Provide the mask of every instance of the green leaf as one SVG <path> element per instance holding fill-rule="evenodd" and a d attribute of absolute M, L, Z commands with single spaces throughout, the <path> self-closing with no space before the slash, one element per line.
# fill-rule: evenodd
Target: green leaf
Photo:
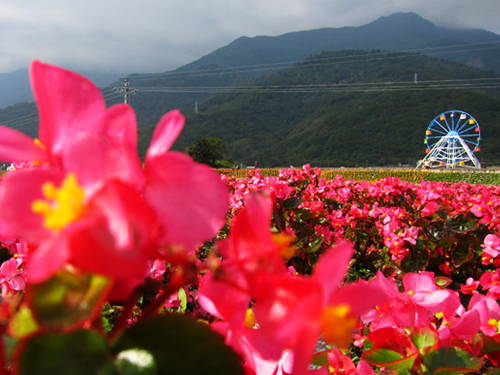
<path fill-rule="evenodd" d="M 445 211 L 441 211 L 439 210 L 435 212 L 439 217 L 440 218 L 443 220 L 447 220 L 448 216 L 448 213 Z"/>
<path fill-rule="evenodd" d="M 179 313 L 183 313 L 186 311 L 187 305 L 187 297 L 184 288 L 180 288 L 178 292 L 178 296 L 180 303 L 180 305 L 177 311 Z"/>
<path fill-rule="evenodd" d="M 417 227 L 426 228 L 429 224 L 429 220 L 428 220 L 424 218 L 419 218 L 419 219 L 414 222 L 416 223 L 413 223 L 413 226 Z"/>
<path fill-rule="evenodd" d="M 379 348 L 381 349 L 372 349 L 362 354 L 362 358 L 371 364 L 376 364 L 378 365 L 395 361 L 404 358 L 404 356 L 397 352 L 387 349 Z"/>
<path fill-rule="evenodd" d="M 320 249 L 321 245 L 322 245 L 324 238 L 323 236 L 318 236 L 320 237 L 316 237 L 313 241 L 310 242 L 308 248 L 304 250 L 309 253 L 313 253 Z"/>
<path fill-rule="evenodd" d="M 3 344 L 5 348 L 5 354 L 6 362 L 11 362 L 12 360 L 12 356 L 16 349 L 20 341 L 19 339 L 11 337 L 7 335 L 3 335 Z"/>
<path fill-rule="evenodd" d="M 418 357 L 419 353 L 415 353 L 409 356 L 405 357 L 399 353 L 388 349 L 380 348 L 378 349 L 372 349 L 362 354 L 362 359 L 368 362 L 369 364 L 390 369 L 407 370 L 412 368 L 416 358 Z"/>
<path fill-rule="evenodd" d="M 420 272 L 426 269 L 429 261 L 429 254 L 428 250 L 424 249 L 418 249 L 414 248 L 407 257 L 404 258 L 401 264 L 402 268 L 405 272 Z"/>
<path fill-rule="evenodd" d="M 102 324 L 104 332 L 107 333 L 111 332 L 113 328 L 114 327 L 110 324 L 109 319 L 103 316 L 101 317 L 102 321 Z"/>
<path fill-rule="evenodd" d="M 45 374 L 50 375 L 87 375 L 91 374 L 106 375 L 114 373 L 113 364 L 109 355 L 105 339 L 98 334 L 90 330 L 79 330 L 69 334 L 45 333 L 37 334 L 25 340 L 24 345 L 20 345 L 20 351 L 17 358 L 17 375 L 41 375 Z"/>
<path fill-rule="evenodd" d="M 458 239 L 454 237 L 443 237 L 438 243 L 437 245 L 440 247 L 446 248 L 447 249 L 451 249 L 457 242 L 458 244 Z"/>
<path fill-rule="evenodd" d="M 31 284 L 28 288 L 27 292 L 29 305 L 34 316 L 38 323 L 43 327 L 61 329 L 70 329 L 99 314 L 101 306 L 102 299 L 106 297 L 105 292 L 108 285 L 108 280 L 102 276 L 79 273 L 71 273 L 66 270 L 62 270 L 47 281 L 37 284 Z"/>
<path fill-rule="evenodd" d="M 332 351 L 333 350 L 329 349 L 327 350 L 321 351 L 314 354 L 311 364 L 317 366 L 328 366 L 329 364 L 328 358 L 328 354 L 332 352 Z"/>
<path fill-rule="evenodd" d="M 20 339 L 28 336 L 38 330 L 39 327 L 33 316 L 32 312 L 28 306 L 22 306 L 13 318 L 9 321 L 8 328 L 8 332 L 11 337 Z"/>
<path fill-rule="evenodd" d="M 300 196 L 296 197 L 292 197 L 287 199 L 283 201 L 283 209 L 286 210 L 291 210 L 297 208 L 302 202 L 302 200 Z"/>
<path fill-rule="evenodd" d="M 472 251 L 471 252 L 470 247 L 467 243 L 463 242 L 461 242 L 457 244 L 457 246 L 453 249 L 452 256 L 452 260 L 454 265 L 456 266 L 460 266 L 467 262 L 471 261 L 473 259 L 474 255 Z"/>
<path fill-rule="evenodd" d="M 459 216 L 454 218 L 450 218 L 445 222 L 445 226 L 449 229 L 455 232 L 460 233 L 465 233 L 470 231 L 475 228 L 477 222 L 469 220 L 467 217 L 463 216 Z"/>
<path fill-rule="evenodd" d="M 443 289 L 450 285 L 452 282 L 453 281 L 449 278 L 444 276 L 439 276 L 434 279 L 437 286 Z"/>
<path fill-rule="evenodd" d="M 492 352 L 500 351 L 500 335 L 496 335 L 492 337 L 486 336 L 482 336 L 482 353 L 485 354 L 494 353 Z"/>
<path fill-rule="evenodd" d="M 332 210 L 339 210 L 343 208 L 344 206 L 345 205 L 341 203 L 336 200 L 329 198 L 324 198 L 323 201 L 325 205 L 329 205 L 330 206 Z"/>
<path fill-rule="evenodd" d="M 483 375 L 500 375 L 500 368 L 496 368 L 494 369 L 493 369 L 489 371 L 488 371 Z"/>
<path fill-rule="evenodd" d="M 414 332 L 410 335 L 410 339 L 417 348 L 419 349 L 420 353 L 424 353 L 428 348 L 434 347 L 438 344 L 439 338 L 437 332 L 429 327 L 422 327 Z"/>
<path fill-rule="evenodd" d="M 427 226 L 423 228 L 429 239 L 434 240 L 440 240 L 443 236 L 444 223 L 442 222 L 432 222 L 427 225 Z"/>
<path fill-rule="evenodd" d="M 116 359 L 115 364 L 120 375 L 154 375 L 158 374 L 156 364 L 154 358 L 151 353 L 145 350 L 132 349 L 120 352 Z"/>
<path fill-rule="evenodd" d="M 482 367 L 483 361 L 482 359 L 476 357 L 462 349 L 455 347 L 443 347 L 431 352 L 424 357 L 424 361 L 431 375 L 457 375 L 478 370 Z"/>
<path fill-rule="evenodd" d="M 199 323 L 185 315 L 174 314 L 172 315 L 163 315 L 141 321 L 122 333 L 112 348 L 112 352 L 119 356 L 122 351 L 132 350 L 144 350 L 150 353 L 153 357 L 158 370 L 158 374 L 181 375 L 204 375 L 208 374 L 227 375 L 245 374 L 239 356 L 229 347 L 225 345 L 224 338 L 212 330 L 209 326 Z"/>

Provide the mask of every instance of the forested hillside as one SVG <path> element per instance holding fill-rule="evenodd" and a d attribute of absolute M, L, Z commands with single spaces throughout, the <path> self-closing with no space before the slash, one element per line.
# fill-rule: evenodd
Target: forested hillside
<path fill-rule="evenodd" d="M 426 128 L 433 118 L 445 111 L 455 109 L 466 111 L 479 121 L 482 131 L 482 150 L 477 156 L 483 164 L 500 164 L 500 78 L 492 71 L 487 71 L 418 54 L 380 51 L 347 50 L 338 52 L 324 52 L 295 65 L 254 79 L 248 79 L 228 69 L 208 66 L 189 73 L 166 74 L 157 76 L 132 75 L 134 85 L 139 91 L 130 101 L 137 114 L 139 124 L 151 124 L 139 128 L 139 151 L 144 154 L 158 119 L 168 110 L 179 108 L 187 115 L 186 127 L 173 148 L 182 152 L 198 139 L 208 136 L 220 138 L 227 144 L 228 156 L 240 163 L 252 165 L 257 161 L 263 167 L 311 164 L 321 166 L 370 166 L 408 164 L 412 166 L 425 155 L 424 136 Z M 38 134 L 38 118 L 35 103 L 22 103 L 0 110 L 0 124 L 11 126 L 33 137 Z M 123 101 L 123 95 L 114 95 L 107 105 Z M 198 112 L 194 110 L 194 101 L 198 101 Z"/>
<path fill-rule="evenodd" d="M 244 88 L 236 88 L 234 92 L 213 97 L 200 104 L 198 114 L 188 111 L 186 128 L 174 146 L 177 150 L 183 150 L 199 138 L 206 136 L 218 137 L 226 142 L 229 155 L 236 161 L 250 165 L 257 161 L 262 166 L 300 165 L 306 163 L 323 166 L 356 166 L 414 164 L 425 155 L 424 136 L 426 128 L 434 117 L 447 110 L 458 109 L 471 113 L 481 124 L 483 137 L 482 150 L 477 157 L 484 163 L 500 163 L 500 120 L 499 77 L 492 72 L 485 72 L 459 64 L 415 54 L 374 51 L 343 51 L 323 53 L 285 70 L 275 72 L 255 80 Z M 152 128 L 143 130 L 144 135 L 151 132 Z"/>
<path fill-rule="evenodd" d="M 132 80 L 129 85 L 135 89 L 135 95 L 130 95 L 130 102 L 136 113 L 139 126 L 156 124 L 161 116 L 168 111 L 173 109 L 194 110 L 196 102 L 200 102 L 209 97 L 215 92 L 219 92 L 221 87 L 236 86 L 248 80 L 241 75 L 226 68 L 222 68 L 212 65 L 208 65 L 189 72 L 169 72 L 161 74 L 135 74 L 127 77 Z M 110 105 L 123 102 L 123 95 L 119 95 L 106 102 Z"/>

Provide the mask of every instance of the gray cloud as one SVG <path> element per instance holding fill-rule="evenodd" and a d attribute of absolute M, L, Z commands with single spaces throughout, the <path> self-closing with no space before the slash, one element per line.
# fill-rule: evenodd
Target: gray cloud
<path fill-rule="evenodd" d="M 500 34 L 498 19 L 500 12 L 500 0 L 349 0 L 192 0 L 185 2 L 174 0 L 88 0 L 84 2 L 76 2 L 65 0 L 3 0 L 0 5 L 0 73 L 28 67 L 33 58 L 75 69 L 130 72 L 160 72 L 176 68 L 229 43 L 240 36 L 277 35 L 288 32 L 326 27 L 359 26 L 393 13 L 414 11 L 439 26 L 458 28 L 482 28 Z"/>

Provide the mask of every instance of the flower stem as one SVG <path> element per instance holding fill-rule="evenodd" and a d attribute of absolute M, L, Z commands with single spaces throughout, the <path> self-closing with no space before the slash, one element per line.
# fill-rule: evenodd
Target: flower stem
<path fill-rule="evenodd" d="M 110 333 L 110 342 L 128 325 L 128 320 L 142 292 L 142 287 L 140 286 L 133 290 L 126 302 L 124 307 L 113 329 Z"/>
<path fill-rule="evenodd" d="M 189 281 L 185 274 L 181 273 L 174 276 L 170 282 L 161 288 L 159 293 L 157 297 L 144 309 L 141 315 L 141 320 L 151 316 L 155 316 L 159 311 L 166 301 L 173 293 L 177 291 Z"/>

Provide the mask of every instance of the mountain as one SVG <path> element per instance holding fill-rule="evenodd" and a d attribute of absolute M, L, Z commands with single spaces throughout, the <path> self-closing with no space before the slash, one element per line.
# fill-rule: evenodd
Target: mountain
<path fill-rule="evenodd" d="M 163 114 L 173 109 L 181 109 L 185 111 L 194 109 L 197 103 L 200 103 L 219 91 L 225 91 L 224 87 L 233 87 L 243 84 L 248 78 L 229 69 L 208 65 L 189 72 L 173 72 L 161 74 L 136 74 L 128 76 L 134 89 L 134 95 L 130 95 L 129 102 L 135 110 L 139 126 L 156 124 Z M 109 87 L 102 90 L 108 98 L 107 105 L 123 103 L 124 99 L 123 94 L 114 96 Z"/>
<path fill-rule="evenodd" d="M 8 73 L 0 73 L 0 108 L 15 104 L 21 102 L 26 102 L 34 100 L 29 80 L 29 73 L 27 69 L 23 69 Z"/>
<path fill-rule="evenodd" d="M 452 109 L 464 110 L 476 117 L 484 131 L 480 160 L 485 163 L 500 164 L 500 152 L 495 145 L 500 144 L 499 79 L 497 65 L 500 61 L 498 44 L 500 36 L 483 30 L 448 30 L 439 28 L 413 13 L 402 13 L 380 19 L 365 26 L 314 30 L 286 34 L 276 37 L 240 38 L 227 46 L 177 70 L 163 73 L 130 75 L 132 95 L 130 102 L 137 115 L 139 127 L 139 150 L 143 156 L 155 127 L 162 114 L 179 107 L 186 115 L 186 126 L 173 148 L 181 152 L 203 136 L 215 136 L 227 143 L 228 155 L 236 161 L 251 165 L 257 160 L 261 166 L 282 166 L 309 163 L 324 166 L 349 166 L 413 164 L 424 156 L 423 138 L 426 127 L 437 114 Z M 37 115 L 35 103 L 17 103 L 0 110 L 0 123 L 17 129 L 33 137 L 37 135 Z M 123 95 L 112 90 L 123 83 L 117 82 L 101 89 L 108 105 L 123 102 Z M 395 52 L 396 47 L 414 52 Z M 459 62 L 446 61 L 450 56 Z M 378 43 L 386 43 L 374 51 Z"/>
<path fill-rule="evenodd" d="M 17 103 L 24 102 L 29 102 L 34 100 L 29 78 L 29 69 L 21 69 L 10 73 L 0 73 L 0 108 L 11 106 Z M 100 87 L 104 87 L 117 80 L 119 74 L 111 72 L 103 73 L 104 72 L 80 71 L 80 73 L 88 78 Z"/>
<path fill-rule="evenodd" d="M 483 164 L 500 164 L 500 151 L 497 146 L 500 142 L 500 76 L 490 71 L 486 72 L 464 65 L 422 55 L 402 52 L 354 51 L 345 50 L 340 52 L 325 52 L 287 68 L 256 79 L 243 89 L 235 88 L 234 92 L 214 96 L 200 105 L 198 113 L 188 112 L 184 129 L 173 148 L 180 151 L 193 144 L 195 140 L 207 136 L 220 138 L 226 143 L 229 156 L 238 162 L 252 166 L 256 160 L 263 167 L 311 164 L 321 166 L 373 166 L 407 164 L 414 165 L 425 156 L 424 133 L 431 120 L 446 110 L 463 110 L 473 115 L 482 127 L 482 152 L 477 155 Z M 414 82 L 415 72 L 418 72 L 418 81 Z M 147 139 L 145 127 L 143 137 Z"/>
<path fill-rule="evenodd" d="M 386 17 L 382 17 L 371 23 L 358 27 L 326 28 L 288 33 L 273 37 L 269 36 L 241 37 L 231 43 L 208 54 L 195 61 L 177 69 L 177 71 L 189 71 L 205 65 L 213 64 L 234 69 L 249 74 L 256 75 L 271 71 L 283 66 L 287 66 L 289 62 L 300 61 L 314 54 L 318 54 L 324 51 L 338 51 L 346 49 L 361 49 L 365 50 L 378 49 L 389 51 L 412 51 L 457 62 L 487 70 L 492 69 L 500 74 L 500 35 L 483 30 L 455 30 L 438 27 L 416 14 L 417 13 L 399 13 Z"/>

